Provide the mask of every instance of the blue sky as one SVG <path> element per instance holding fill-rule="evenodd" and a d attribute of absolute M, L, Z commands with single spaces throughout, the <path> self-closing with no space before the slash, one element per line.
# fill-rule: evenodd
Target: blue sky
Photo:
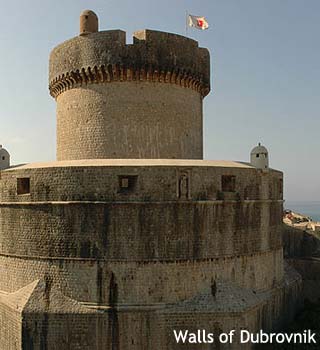
<path fill-rule="evenodd" d="M 100 21 L 100 29 L 121 29 L 126 31 L 129 43 L 133 31 L 146 28 L 185 34 L 185 12 L 206 16 L 211 26 L 207 31 L 189 30 L 189 36 L 199 41 L 200 46 L 207 47 L 211 52 L 212 85 L 213 89 L 204 101 L 205 159 L 217 159 L 248 160 L 251 148 L 260 140 L 269 149 L 271 166 L 285 172 L 285 195 L 287 200 L 320 200 L 320 165 L 319 159 L 320 141 L 319 95 L 320 89 L 320 2 L 316 0 L 226 0 L 222 1 L 210 0 L 195 1 L 111 0 L 69 0 L 65 1 L 15 0 L 1 3 L 1 21 L 0 42 L 1 46 L 0 67 L 1 82 L 0 87 L 0 141 L 11 153 L 13 163 L 55 160 L 55 103 L 48 93 L 48 58 L 50 50 L 59 43 L 78 34 L 80 11 L 90 8 L 98 14 Z"/>

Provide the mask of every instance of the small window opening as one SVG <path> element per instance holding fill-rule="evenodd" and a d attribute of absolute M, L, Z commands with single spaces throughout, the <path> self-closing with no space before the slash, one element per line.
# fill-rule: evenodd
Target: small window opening
<path fill-rule="evenodd" d="M 2 160 L 5 160 L 5 156 L 2 156 Z"/>
<path fill-rule="evenodd" d="M 137 176 L 135 175 L 122 175 L 118 177 L 119 181 L 119 186 L 120 192 L 125 193 L 134 191 L 137 181 Z"/>
<path fill-rule="evenodd" d="M 29 194 L 30 192 L 30 178 L 17 178 L 17 194 L 20 195 L 25 194 Z"/>
<path fill-rule="evenodd" d="M 236 188 L 236 176 L 230 175 L 222 175 L 221 181 L 222 189 L 223 192 L 235 192 Z"/>
<path fill-rule="evenodd" d="M 280 179 L 279 182 L 279 192 L 280 196 L 283 196 L 283 179 Z"/>
<path fill-rule="evenodd" d="M 259 158 L 259 154 L 256 154 L 256 158 Z"/>

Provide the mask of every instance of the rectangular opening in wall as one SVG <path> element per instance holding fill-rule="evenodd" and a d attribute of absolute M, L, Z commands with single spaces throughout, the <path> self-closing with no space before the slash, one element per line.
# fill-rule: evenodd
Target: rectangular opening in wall
<path fill-rule="evenodd" d="M 138 176 L 136 175 L 120 175 L 122 176 L 118 176 L 119 184 L 119 191 L 123 193 L 133 192 L 135 190 Z"/>
<path fill-rule="evenodd" d="M 30 178 L 17 178 L 17 194 L 20 195 L 25 194 L 29 194 L 30 192 Z"/>
<path fill-rule="evenodd" d="M 221 180 L 221 187 L 223 192 L 235 192 L 236 188 L 236 176 L 232 175 L 222 175 Z"/>
<path fill-rule="evenodd" d="M 280 199 L 284 198 L 283 197 L 283 179 L 279 179 L 279 191 Z"/>

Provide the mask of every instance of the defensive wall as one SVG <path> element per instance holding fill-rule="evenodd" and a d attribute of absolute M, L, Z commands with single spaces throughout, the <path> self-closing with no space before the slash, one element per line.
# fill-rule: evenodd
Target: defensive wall
<path fill-rule="evenodd" d="M 201 329 L 218 332 L 244 328 L 252 331 L 277 329 L 292 318 L 298 306 L 301 292 L 301 276 L 284 263 L 281 238 L 283 203 L 283 174 L 269 168 L 267 149 L 260 144 L 251 151 L 251 163 L 203 160 L 202 101 L 210 90 L 210 59 L 208 50 L 199 47 L 197 41 L 174 34 L 145 30 L 134 33 L 133 44 L 127 44 L 124 31 L 117 30 L 98 32 L 98 17 L 91 11 L 84 11 L 80 17 L 80 35 L 57 46 L 50 55 L 49 74 L 49 90 L 57 102 L 57 162 L 28 164 L 9 168 L 0 173 L 0 350 L 158 350 L 194 349 L 194 345 L 176 344 L 173 335 L 174 328 Z M 223 346 L 216 344 L 199 344 L 198 349 L 250 349 L 252 344 L 240 345 L 235 343 Z"/>
<path fill-rule="evenodd" d="M 203 128 L 202 99 L 210 91 L 210 61 L 208 49 L 199 48 L 197 42 L 189 38 L 174 34 L 148 30 L 135 32 L 133 44 L 126 44 L 125 32 L 118 30 L 99 32 L 73 38 L 59 45 L 51 52 L 49 68 L 50 93 L 57 101 L 57 160 L 101 158 L 152 158 L 203 159 Z"/>
<path fill-rule="evenodd" d="M 117 279 L 119 302 L 128 303 L 153 303 L 183 300 L 197 293 L 219 275 L 256 290 L 267 290 L 283 280 L 281 236 L 279 230 L 282 214 L 281 172 L 273 171 L 263 172 L 243 163 L 203 161 L 202 166 L 196 166 L 198 161 L 181 161 L 177 166 L 176 161 L 132 160 L 130 167 L 123 161 L 78 161 L 61 163 L 27 165 L 2 172 L 0 184 L 0 246 L 4 269 L 0 289 L 10 292 L 27 284 L 51 271 L 65 294 L 78 300 L 107 303 L 111 278 Z M 19 194 L 22 182 L 26 182 L 28 193 Z M 186 274 L 192 277 L 192 281 L 184 282 Z M 124 180 L 129 187 L 121 187 Z M 274 274 L 268 273 L 271 265 Z"/>
<path fill-rule="evenodd" d="M 284 256 L 290 265 L 296 269 L 301 274 L 303 281 L 302 297 L 307 300 L 312 302 L 319 303 L 320 273 L 320 239 L 316 235 L 284 224 L 282 232 L 283 238 Z"/>

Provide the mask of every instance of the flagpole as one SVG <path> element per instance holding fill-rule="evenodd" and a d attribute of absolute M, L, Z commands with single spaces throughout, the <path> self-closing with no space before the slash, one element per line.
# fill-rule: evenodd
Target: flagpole
<path fill-rule="evenodd" d="M 186 18 L 185 25 L 186 23 L 185 32 L 186 36 L 188 37 L 188 12 L 186 9 Z"/>

